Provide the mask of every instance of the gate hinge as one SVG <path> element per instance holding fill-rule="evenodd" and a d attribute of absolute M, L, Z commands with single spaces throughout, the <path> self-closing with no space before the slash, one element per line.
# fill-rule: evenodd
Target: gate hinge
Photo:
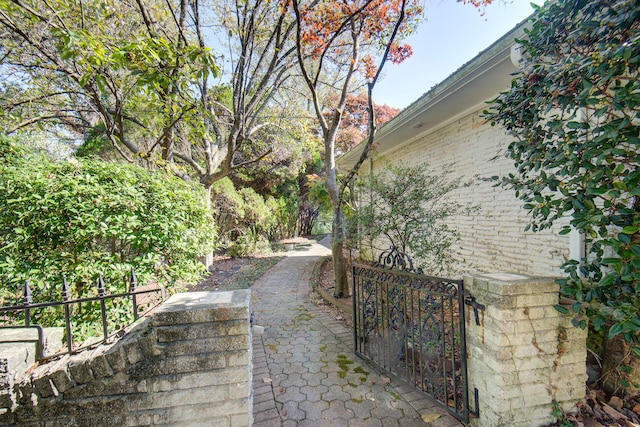
<path fill-rule="evenodd" d="M 480 322 L 478 310 L 485 310 L 485 305 L 481 304 L 477 302 L 475 297 L 474 297 L 470 294 L 466 292 L 465 291 L 464 299 L 464 303 L 469 306 L 473 308 L 475 321 L 477 326 L 480 326 Z"/>

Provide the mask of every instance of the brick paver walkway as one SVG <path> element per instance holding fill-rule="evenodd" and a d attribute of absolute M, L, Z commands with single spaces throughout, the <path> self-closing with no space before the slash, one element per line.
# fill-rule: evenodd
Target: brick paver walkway
<path fill-rule="evenodd" d="M 434 401 L 412 388 L 393 382 L 353 354 L 353 333 L 309 301 L 309 280 L 313 267 L 319 256 L 329 254 L 329 250 L 318 243 L 292 252 L 252 286 L 252 304 L 257 324 L 266 328 L 263 334 L 254 334 L 253 342 L 254 380 L 254 425 L 259 427 L 282 426 L 412 426 L 459 427 L 460 423 L 451 417 Z"/>

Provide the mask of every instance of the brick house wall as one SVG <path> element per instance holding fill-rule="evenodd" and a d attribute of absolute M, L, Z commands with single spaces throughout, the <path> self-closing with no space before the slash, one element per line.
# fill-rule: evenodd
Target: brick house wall
<path fill-rule="evenodd" d="M 463 272 L 486 272 L 505 271 L 531 275 L 555 276 L 561 272 L 560 266 L 569 259 L 570 237 L 558 235 L 562 222 L 550 229 L 535 233 L 523 230 L 531 220 L 513 191 L 498 187 L 485 179 L 498 174 L 505 174 L 512 169 L 510 161 L 499 154 L 510 143 L 510 138 L 500 127 L 493 127 L 482 118 L 481 114 L 486 105 L 479 105 L 474 111 L 452 121 L 433 131 L 410 142 L 372 162 L 373 172 L 379 171 L 387 160 L 393 164 L 415 165 L 426 162 L 435 173 L 441 165 L 455 163 L 455 176 L 461 176 L 463 181 L 474 180 L 473 186 L 454 191 L 450 196 L 465 204 L 478 206 L 479 210 L 470 215 L 453 217 L 447 221 L 460 233 L 460 242 L 455 251 L 460 254 L 456 267 Z"/>
<path fill-rule="evenodd" d="M 450 195 L 460 202 L 480 208 L 471 214 L 448 218 L 447 222 L 458 231 L 461 239 L 457 248 L 451 248 L 456 260 L 454 268 L 458 273 L 477 273 L 501 271 L 538 276 L 558 276 L 561 272 L 561 265 L 568 260 L 579 258 L 583 248 L 582 240 L 577 236 L 557 234 L 564 224 L 560 221 L 552 228 L 535 233 L 523 231 L 531 219 L 513 192 L 486 180 L 495 175 L 503 176 L 514 170 L 513 164 L 502 155 L 512 140 L 501 127 L 493 127 L 482 118 L 482 111 L 488 108 L 487 102 L 509 87 L 513 73 L 519 67 L 520 55 L 516 40 L 524 34 L 524 23 L 513 29 L 442 82 L 420 97 L 378 131 L 372 148 L 375 154 L 358 170 L 361 177 L 372 171 L 380 171 L 388 160 L 393 164 L 415 165 L 426 162 L 434 172 L 448 164 L 455 163 L 455 174 L 465 180 L 474 179 L 474 185 L 454 192 Z M 337 160 L 338 166 L 344 173 L 352 168 L 364 148 L 362 143 Z M 372 255 L 388 246 L 376 244 Z M 367 195 L 361 193 L 361 203 L 366 203 Z"/>

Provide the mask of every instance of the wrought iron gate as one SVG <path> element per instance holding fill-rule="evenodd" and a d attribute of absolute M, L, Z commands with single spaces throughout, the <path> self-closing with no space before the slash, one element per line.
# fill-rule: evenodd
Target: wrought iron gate
<path fill-rule="evenodd" d="M 357 264 L 353 265 L 353 293 L 355 350 L 357 354 L 391 374 L 405 381 L 430 395 L 445 406 L 454 415 L 466 423 L 474 412 L 470 410 L 467 381 L 466 351 L 464 310 L 465 296 L 462 281 L 428 276 L 414 270 L 410 259 L 392 248 L 390 252 L 383 254 L 376 266 Z M 477 393 L 473 393 L 476 401 L 473 408 L 477 408 Z"/>

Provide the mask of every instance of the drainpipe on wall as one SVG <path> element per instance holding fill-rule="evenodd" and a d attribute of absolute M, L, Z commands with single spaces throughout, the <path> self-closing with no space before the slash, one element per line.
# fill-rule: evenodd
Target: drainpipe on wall
<path fill-rule="evenodd" d="M 569 260 L 575 260 L 581 262 L 584 258 L 586 253 L 585 248 L 585 243 L 584 234 L 573 228 L 569 235 Z M 582 276 L 579 269 L 578 271 L 580 276 Z"/>

